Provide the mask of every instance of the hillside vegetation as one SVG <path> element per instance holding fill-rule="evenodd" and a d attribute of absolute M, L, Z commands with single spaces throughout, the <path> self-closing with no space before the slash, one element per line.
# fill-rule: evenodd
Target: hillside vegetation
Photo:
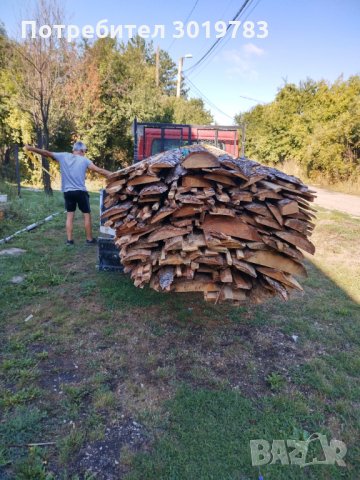
<path fill-rule="evenodd" d="M 360 178 L 360 77 L 356 75 L 346 80 L 340 78 L 332 84 L 325 81 L 315 81 L 311 79 L 301 82 L 298 86 L 288 83 L 280 89 L 274 101 L 268 104 L 255 106 L 252 110 L 242 115 L 236 115 L 236 122 L 246 122 L 246 152 L 248 156 L 266 164 L 275 164 L 280 168 L 289 164 L 300 167 L 299 171 L 314 180 L 325 180 L 329 183 L 344 182 L 355 183 Z"/>

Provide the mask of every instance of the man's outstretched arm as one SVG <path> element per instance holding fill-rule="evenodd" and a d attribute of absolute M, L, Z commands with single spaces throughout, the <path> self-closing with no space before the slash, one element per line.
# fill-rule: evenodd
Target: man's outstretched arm
<path fill-rule="evenodd" d="M 49 158 L 55 159 L 52 153 L 46 150 L 37 148 L 38 147 L 33 147 L 29 145 L 25 145 L 24 148 L 25 150 L 39 154 L 42 156 L 47 157 L 51 157 Z"/>
<path fill-rule="evenodd" d="M 107 177 L 112 174 L 112 172 L 102 168 L 98 167 L 92 162 L 91 162 L 88 167 L 91 170 L 97 173 L 106 177 Z"/>

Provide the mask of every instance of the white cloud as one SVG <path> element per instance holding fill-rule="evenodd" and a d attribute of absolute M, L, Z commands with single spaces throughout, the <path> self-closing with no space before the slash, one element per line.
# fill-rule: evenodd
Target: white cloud
<path fill-rule="evenodd" d="M 230 63 L 241 64 L 245 62 L 245 60 L 239 51 L 235 50 L 224 50 L 220 56 L 222 60 L 223 60 Z"/>
<path fill-rule="evenodd" d="M 242 49 L 246 57 L 254 56 L 260 56 L 264 55 L 265 51 L 261 48 L 251 43 L 250 43 L 243 45 Z"/>
<path fill-rule="evenodd" d="M 226 50 L 220 53 L 219 58 L 217 59 L 231 65 L 224 69 L 229 79 L 237 78 L 239 77 L 254 80 L 258 79 L 258 73 L 254 66 L 254 57 L 261 57 L 265 52 L 264 50 L 251 43 L 243 45 L 239 50 L 231 49 L 233 50 Z"/>
<path fill-rule="evenodd" d="M 240 67 L 235 67 L 227 69 L 226 72 L 230 80 L 240 77 L 249 80 L 256 80 L 260 77 L 259 76 L 257 71 L 247 66 L 246 68 Z"/>

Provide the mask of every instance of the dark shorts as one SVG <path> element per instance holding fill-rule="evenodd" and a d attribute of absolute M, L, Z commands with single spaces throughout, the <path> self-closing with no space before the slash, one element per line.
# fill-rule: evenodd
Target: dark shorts
<path fill-rule="evenodd" d="M 75 190 L 73 191 L 64 192 L 65 205 L 65 209 L 69 212 L 75 212 L 77 205 L 81 212 L 86 213 L 91 213 L 90 206 L 89 195 L 87 191 Z"/>

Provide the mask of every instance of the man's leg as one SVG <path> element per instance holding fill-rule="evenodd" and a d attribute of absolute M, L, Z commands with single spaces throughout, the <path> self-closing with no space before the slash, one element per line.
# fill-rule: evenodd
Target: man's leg
<path fill-rule="evenodd" d="M 92 233 L 91 214 L 89 213 L 84 213 L 84 223 L 86 235 L 86 239 L 89 241 L 92 241 L 93 239 Z"/>
<path fill-rule="evenodd" d="M 75 214 L 76 213 L 72 211 L 68 212 L 70 211 L 67 212 L 66 223 L 66 227 L 67 239 L 68 241 L 72 241 L 73 239 L 73 222 Z"/>
<path fill-rule="evenodd" d="M 78 201 L 79 209 L 83 212 L 84 218 L 84 222 L 86 237 L 87 242 L 95 243 L 97 242 L 93 239 L 92 230 L 90 203 L 89 196 L 88 192 L 84 191 L 82 191 L 79 195 Z"/>

